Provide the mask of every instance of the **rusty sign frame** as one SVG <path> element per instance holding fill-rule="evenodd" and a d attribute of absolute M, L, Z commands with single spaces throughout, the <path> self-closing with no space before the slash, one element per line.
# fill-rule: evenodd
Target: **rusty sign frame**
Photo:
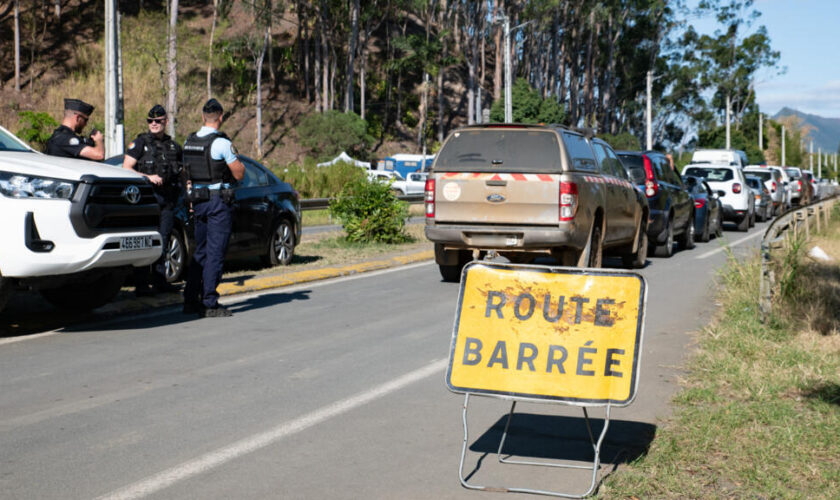
<path fill-rule="evenodd" d="M 463 440 L 459 465 L 459 479 L 462 486 L 468 489 L 484 491 L 526 493 L 556 497 L 580 499 L 592 495 L 598 484 L 597 478 L 600 467 L 600 449 L 609 428 L 611 410 L 613 406 L 623 407 L 633 403 L 638 388 L 644 332 L 646 303 L 648 290 L 645 278 L 637 273 L 588 268 L 571 268 L 556 266 L 524 265 L 481 261 L 474 261 L 466 265 L 462 272 L 459 295 L 450 348 L 450 359 L 446 375 L 446 384 L 450 391 L 465 394 L 462 412 Z M 563 399 L 534 395 L 525 395 L 483 390 L 473 391 L 452 386 L 450 378 L 456 345 L 459 322 L 466 283 L 467 271 L 477 265 L 513 270 L 527 270 L 547 273 L 629 276 L 638 277 L 641 285 L 633 367 L 633 380 L 630 385 L 631 393 L 626 400 L 620 401 L 567 398 Z M 591 470 L 591 479 L 588 489 L 582 494 L 518 487 L 494 486 L 486 486 L 469 483 L 464 474 L 464 466 L 469 437 L 467 414 L 471 395 L 496 398 L 511 401 L 504 430 L 497 451 L 497 458 L 500 463 L 507 464 L 541 466 L 553 468 Z M 578 465 L 539 461 L 512 460 L 503 456 L 504 445 L 507 439 L 517 402 L 551 403 L 582 407 L 588 437 L 593 449 L 593 459 L 591 465 Z M 591 428 L 588 407 L 605 407 L 604 427 L 596 440 Z"/>

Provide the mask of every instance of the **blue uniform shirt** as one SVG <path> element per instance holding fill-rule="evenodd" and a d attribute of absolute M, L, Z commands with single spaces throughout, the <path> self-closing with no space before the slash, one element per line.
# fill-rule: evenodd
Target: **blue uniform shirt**
<path fill-rule="evenodd" d="M 228 166 L 238 159 L 232 145 L 231 140 L 220 137 L 213 141 L 211 148 L 211 159 L 217 160 L 224 159 Z M 196 134 L 199 137 L 203 137 L 218 131 L 211 127 L 203 126 Z"/>

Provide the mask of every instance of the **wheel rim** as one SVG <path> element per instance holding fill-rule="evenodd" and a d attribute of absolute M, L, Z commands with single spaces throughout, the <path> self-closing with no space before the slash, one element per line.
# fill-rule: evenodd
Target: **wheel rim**
<path fill-rule="evenodd" d="M 273 244 L 274 253 L 278 262 L 285 262 L 289 257 L 293 248 L 293 238 L 291 228 L 287 222 L 282 222 L 278 227 L 275 233 Z"/>
<path fill-rule="evenodd" d="M 165 262 L 165 278 L 170 282 L 180 275 L 180 273 L 183 268 L 184 255 L 182 246 L 179 239 L 173 235 L 170 238 L 169 248 L 166 255 Z"/>
<path fill-rule="evenodd" d="M 669 220 L 668 224 L 668 228 L 666 242 L 665 241 L 667 254 L 670 255 L 673 250 L 674 240 L 673 232 L 673 228 Z"/>
<path fill-rule="evenodd" d="M 695 233 L 696 229 L 692 219 L 689 222 L 689 226 L 688 245 L 689 245 L 694 241 Z"/>

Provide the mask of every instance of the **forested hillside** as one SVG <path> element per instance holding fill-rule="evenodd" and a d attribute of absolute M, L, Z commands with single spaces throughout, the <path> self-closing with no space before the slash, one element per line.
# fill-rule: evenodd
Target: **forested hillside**
<path fill-rule="evenodd" d="M 185 0 L 120 2 L 126 139 L 145 129 L 143 118 L 150 105 L 160 102 L 176 113 L 176 133 L 180 139 L 198 126 L 200 104 L 210 95 L 221 99 L 229 113 L 225 128 L 242 151 L 275 165 L 327 157 L 344 148 L 357 156 L 373 158 L 396 152 L 434 151 L 450 129 L 481 120 L 486 108 L 494 121 L 503 120 L 504 19 L 509 20 L 514 120 L 587 126 L 622 143 L 644 145 L 646 76 L 652 72 L 653 140 L 661 149 L 689 149 L 700 138 L 718 139 L 727 99 L 732 103 L 733 133 L 752 138 L 757 134 L 757 110 L 752 82 L 757 71 L 775 68 L 779 57 L 750 0 L 708 0 L 692 11 L 680 0 Z M 0 44 L 3 50 L 1 123 L 14 131 L 46 126 L 20 117 L 20 111 L 44 111 L 57 119 L 63 96 L 82 97 L 97 106 L 93 122 L 104 123 L 103 28 L 102 1 L 56 0 L 37 2 L 7 0 L 0 8 Z M 714 35 L 698 35 L 691 22 L 702 16 L 713 16 L 721 27 Z M 176 64 L 168 65 L 167 41 L 171 22 L 175 22 Z M 20 34 L 20 76 L 15 71 L 15 32 Z M 171 92 L 177 106 L 166 105 Z"/>

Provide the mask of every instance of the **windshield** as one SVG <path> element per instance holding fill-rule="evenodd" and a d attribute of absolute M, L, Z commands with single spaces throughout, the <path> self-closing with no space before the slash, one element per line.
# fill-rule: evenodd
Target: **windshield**
<path fill-rule="evenodd" d="M 507 129 L 480 129 L 455 132 L 439 153 L 435 167 L 438 172 L 557 172 L 561 170 L 560 148 L 555 134 L 549 130 Z"/>
<path fill-rule="evenodd" d="M 20 141 L 4 129 L 0 128 L 0 151 L 29 152 L 33 151 L 23 145 L 22 145 Z"/>
<path fill-rule="evenodd" d="M 732 180 L 734 176 L 731 169 L 725 168 L 703 167 L 689 167 L 683 174 L 687 175 L 699 177 L 711 182 L 720 182 Z"/>

